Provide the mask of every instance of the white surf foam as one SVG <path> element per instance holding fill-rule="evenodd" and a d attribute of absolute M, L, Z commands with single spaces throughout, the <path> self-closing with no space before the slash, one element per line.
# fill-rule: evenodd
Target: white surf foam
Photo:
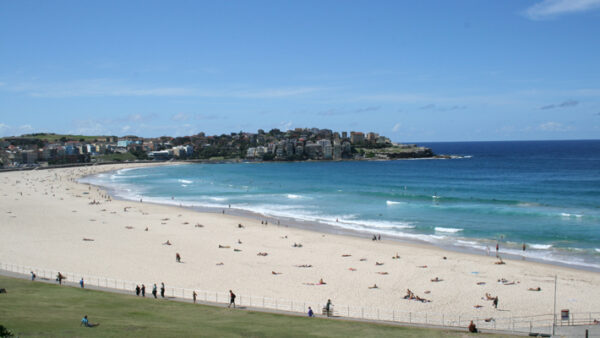
<path fill-rule="evenodd" d="M 451 228 L 439 227 L 435 227 L 435 231 L 438 232 L 456 233 L 462 231 L 464 230 L 460 228 Z"/>
<path fill-rule="evenodd" d="M 386 203 L 388 206 L 392 205 L 405 204 L 405 202 L 394 201 L 388 200 L 387 199 Z"/>
<path fill-rule="evenodd" d="M 285 196 L 289 199 L 298 199 L 303 198 L 303 196 L 294 194 L 288 194 Z"/>
<path fill-rule="evenodd" d="M 190 180 L 181 179 L 178 179 L 178 182 L 186 184 L 190 184 L 194 182 Z"/>
<path fill-rule="evenodd" d="M 529 247 L 533 249 L 544 250 L 550 249 L 553 246 L 549 244 L 529 244 Z"/>

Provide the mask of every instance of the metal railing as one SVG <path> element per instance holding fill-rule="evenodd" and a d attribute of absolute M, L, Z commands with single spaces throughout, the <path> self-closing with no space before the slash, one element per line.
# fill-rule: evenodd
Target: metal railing
<path fill-rule="evenodd" d="M 489 318 L 422 312 L 411 312 L 369 307 L 343 306 L 337 304 L 331 312 L 331 316 L 409 324 L 437 326 L 441 327 L 466 328 L 472 319 L 479 329 L 486 329 L 525 333 L 536 333 L 551 334 L 555 317 L 551 314 L 544 314 L 532 316 Z M 320 314 L 326 304 L 311 302 L 238 294 L 236 300 L 236 306 L 242 306 L 270 310 L 300 313 L 307 313 L 309 305 L 316 314 Z M 136 282 L 86 274 L 61 271 L 61 275 L 65 276 L 68 283 L 76 284 L 83 278 L 85 285 L 130 292 L 134 293 L 137 285 L 146 284 L 146 297 L 153 297 L 151 292 L 154 282 Z M 193 299 L 193 293 L 196 292 L 197 301 L 206 303 L 229 304 L 229 293 L 203 290 L 174 287 L 165 287 L 165 297 L 188 301 Z M 4 263 L 0 263 L 0 269 L 26 275 L 33 271 L 37 278 L 51 281 L 57 280 L 58 270 L 47 269 Z M 600 319 L 600 312 L 591 312 L 587 313 L 570 313 L 569 320 L 561 320 L 560 315 L 556 316 L 556 325 L 582 325 L 593 324 L 595 320 Z M 157 297 L 160 297 L 160 284 L 158 288 Z"/>

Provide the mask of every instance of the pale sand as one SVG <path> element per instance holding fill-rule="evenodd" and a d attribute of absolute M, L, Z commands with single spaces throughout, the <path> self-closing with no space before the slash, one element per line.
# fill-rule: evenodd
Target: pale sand
<path fill-rule="evenodd" d="M 116 165 L 2 173 L 0 177 L 0 227 L 1 231 L 0 262 L 9 263 L 145 282 L 150 292 L 149 281 L 183 288 L 225 292 L 232 288 L 237 294 L 289 299 L 304 302 L 315 307 L 330 298 L 335 305 L 376 308 L 399 311 L 443 314 L 468 318 L 524 316 L 553 313 L 554 274 L 559 277 L 557 309 L 569 309 L 573 312 L 600 311 L 600 273 L 516 260 L 505 260 L 506 265 L 494 265 L 497 258 L 446 251 L 435 247 L 327 234 L 273 225 L 263 226 L 260 221 L 227 215 L 205 213 L 174 207 L 127 201 L 107 201 L 100 196 L 106 192 L 70 180 L 84 175 L 122 168 L 126 165 Z M 404 299 L 407 287 L 419 296 L 432 300 L 429 304 Z M 492 302 L 481 299 L 486 293 L 499 296 L 499 310 L 493 309 Z M 502 277 L 517 284 L 504 286 L 496 281 Z M 175 263 L 176 252 L 181 253 L 183 264 Z M 303 283 L 316 283 L 322 278 L 327 285 L 307 285 Z M 527 291 L 535 287 L 542 287 L 540 292 Z M 219 249 L 218 245 L 229 245 L 230 249 Z M 310 264 L 313 268 L 298 268 L 303 264 Z M 435 277 L 442 278 L 442 282 L 430 282 Z M 293 243 L 301 243 L 303 248 L 294 248 Z M 97 205 L 88 204 L 94 199 L 101 202 Z M 267 252 L 268 256 L 256 256 L 260 252 Z M 397 252 L 401 259 L 391 259 Z M 375 282 L 379 289 L 369 289 Z M 173 245 L 162 245 L 168 239 Z M 205 227 L 194 227 L 198 222 Z M 484 305 L 479 310 L 474 305 Z"/>

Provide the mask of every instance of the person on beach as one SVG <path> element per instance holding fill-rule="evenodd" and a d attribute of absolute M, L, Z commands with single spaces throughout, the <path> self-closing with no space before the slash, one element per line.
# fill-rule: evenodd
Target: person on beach
<path fill-rule="evenodd" d="M 81 321 L 80 326 L 90 327 L 94 327 L 99 325 L 101 324 L 97 323 L 93 324 L 88 321 L 88 318 L 85 314 Z"/>
<path fill-rule="evenodd" d="M 193 303 L 195 304 L 197 300 L 197 294 L 195 290 L 193 292 Z"/>
<path fill-rule="evenodd" d="M 472 320 L 471 321 L 469 325 L 468 329 L 470 333 L 476 333 L 478 332 L 478 328 L 477 330 L 476 326 Z"/>
<path fill-rule="evenodd" d="M 493 305 L 495 309 L 496 308 L 497 310 L 498 302 L 498 296 L 496 296 L 493 301 Z"/>
<path fill-rule="evenodd" d="M 82 277 L 79 282 L 80 287 L 83 288 L 84 288 L 84 281 L 83 277 Z"/>
<path fill-rule="evenodd" d="M 136 285 L 135 292 L 137 297 L 138 295 L 139 297 L 141 290 L 141 289 L 139 285 Z"/>
<path fill-rule="evenodd" d="M 31 273 L 31 281 L 34 281 L 36 277 L 36 275 L 33 271 L 29 272 Z"/>
<path fill-rule="evenodd" d="M 161 286 L 160 293 L 162 298 L 164 298 L 165 290 L 165 286 L 163 281 L 161 284 Z"/>
<path fill-rule="evenodd" d="M 328 300 L 325 307 L 327 317 L 328 315 L 328 318 L 331 314 L 331 308 L 333 304 L 332 305 L 331 299 L 328 299 Z"/>
<path fill-rule="evenodd" d="M 308 310 L 308 317 L 314 317 L 314 313 L 311 307 L 309 305 Z"/>
<path fill-rule="evenodd" d="M 496 257 L 498 257 L 499 249 L 499 244 L 497 241 L 496 248 Z"/>
<path fill-rule="evenodd" d="M 152 291 L 152 294 L 156 300 L 157 296 L 157 285 L 155 284 L 154 283 Z"/>
<path fill-rule="evenodd" d="M 231 291 L 233 290 L 229 290 L 230 294 L 230 301 L 228 307 L 229 308 L 232 304 L 235 309 L 235 301 L 236 295 Z"/>
<path fill-rule="evenodd" d="M 180 263 L 181 261 L 181 257 L 179 253 L 176 253 L 176 262 Z"/>
<path fill-rule="evenodd" d="M 145 297 L 145 292 L 146 288 L 144 284 L 142 284 L 141 291 L 142 298 L 143 297 Z"/>

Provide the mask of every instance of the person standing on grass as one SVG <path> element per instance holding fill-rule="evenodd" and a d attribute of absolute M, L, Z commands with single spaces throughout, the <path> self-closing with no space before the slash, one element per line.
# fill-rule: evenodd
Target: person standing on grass
<path fill-rule="evenodd" d="M 197 298 L 197 294 L 195 290 L 193 292 L 193 302 L 195 305 Z"/>
<path fill-rule="evenodd" d="M 165 287 L 164 282 L 161 283 L 161 287 L 160 294 L 161 292 L 161 297 L 164 298 L 165 291 Z"/>
<path fill-rule="evenodd" d="M 231 291 L 233 290 L 229 290 L 230 294 L 230 302 L 228 306 L 228 309 L 232 304 L 235 309 L 235 301 L 236 295 Z"/>
<path fill-rule="evenodd" d="M 57 280 L 59 283 L 59 285 L 62 285 L 62 280 L 65 279 L 64 275 L 62 275 L 59 271 L 57 275 Z"/>
<path fill-rule="evenodd" d="M 135 292 L 136 292 L 136 296 L 139 296 L 141 291 L 141 289 L 139 285 L 136 285 Z"/>
<path fill-rule="evenodd" d="M 311 307 L 309 305 L 308 310 L 308 316 L 310 317 L 314 317 L 314 313 Z"/>
<path fill-rule="evenodd" d="M 36 277 L 36 275 L 32 270 L 31 272 L 31 281 L 34 281 Z"/>
<path fill-rule="evenodd" d="M 142 284 L 141 291 L 142 297 L 145 297 L 145 291 L 146 289 L 145 284 Z"/>
<path fill-rule="evenodd" d="M 157 298 L 157 286 L 155 283 L 153 286 L 152 293 L 155 299 Z"/>
<path fill-rule="evenodd" d="M 79 282 L 81 288 L 84 288 L 84 281 L 83 276 Z"/>

